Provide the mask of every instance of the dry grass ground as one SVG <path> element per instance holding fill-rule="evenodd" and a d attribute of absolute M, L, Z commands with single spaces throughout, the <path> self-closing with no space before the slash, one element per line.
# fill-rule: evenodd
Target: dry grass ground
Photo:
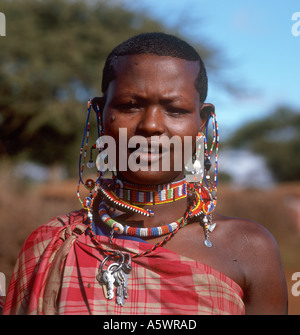
<path fill-rule="evenodd" d="M 8 283 L 21 247 L 26 237 L 37 227 L 57 215 L 66 213 L 80 207 L 76 194 L 77 181 L 73 180 L 44 184 L 30 184 L 16 180 L 7 165 L 4 170 L 3 166 L 0 175 L 0 184 L 1 188 L 0 201 L 0 272 L 5 273 Z M 291 277 L 293 272 L 300 272 L 300 220 L 296 210 L 300 207 L 300 184 L 279 185 L 279 186 L 270 190 L 237 190 L 225 185 L 219 189 L 219 196 L 218 211 L 223 214 L 251 219 L 265 226 L 274 236 L 278 243 L 280 249 L 289 289 L 289 314 L 300 314 L 300 297 L 292 297 L 291 290 L 292 282 Z"/>

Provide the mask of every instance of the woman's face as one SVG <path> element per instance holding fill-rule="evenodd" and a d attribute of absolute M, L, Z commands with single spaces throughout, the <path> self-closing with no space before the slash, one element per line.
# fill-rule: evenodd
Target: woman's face
<path fill-rule="evenodd" d="M 103 121 L 104 134 L 114 137 L 116 144 L 116 161 L 119 178 L 132 183 L 143 184 L 159 184 L 166 183 L 183 178 L 184 174 L 183 152 L 184 144 L 184 136 L 189 136 L 193 139 L 191 153 L 195 144 L 195 139 L 199 131 L 205 126 L 206 118 L 200 119 L 200 112 L 203 107 L 199 99 L 199 94 L 194 86 L 199 70 L 199 63 L 176 58 L 144 54 L 146 55 L 133 55 L 119 57 L 115 64 L 116 78 L 110 83 L 105 96 L 105 102 L 102 115 Z M 134 138 L 139 139 L 143 138 L 142 145 L 134 155 L 136 148 L 130 141 Z M 181 140 L 181 146 L 169 145 L 168 139 Z M 135 161 L 140 168 L 136 172 L 129 163 Z M 122 128 L 122 136 L 126 133 L 127 137 L 119 136 L 119 128 Z M 162 162 L 169 159 L 169 167 Z M 182 167 L 178 169 L 178 161 L 182 161 Z M 135 147 L 129 149 L 128 144 Z"/>

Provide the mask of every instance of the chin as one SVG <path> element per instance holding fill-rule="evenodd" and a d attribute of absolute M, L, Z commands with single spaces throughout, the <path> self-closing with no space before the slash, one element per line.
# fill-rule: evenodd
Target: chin
<path fill-rule="evenodd" d="M 174 181 L 179 180 L 184 178 L 184 174 L 180 171 L 176 171 L 172 172 L 168 171 L 137 171 L 135 172 L 123 172 L 118 174 L 118 178 L 122 179 L 134 184 L 147 185 L 159 185 L 169 183 Z"/>

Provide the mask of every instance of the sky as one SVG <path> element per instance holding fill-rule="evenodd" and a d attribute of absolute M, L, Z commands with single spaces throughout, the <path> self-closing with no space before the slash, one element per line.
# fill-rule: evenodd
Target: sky
<path fill-rule="evenodd" d="M 279 106 L 287 106 L 300 111 L 300 0 L 279 1 L 269 0 L 248 0 L 244 1 L 236 0 L 219 1 L 215 0 L 140 0 L 136 1 L 128 0 L 123 0 L 126 6 L 132 9 L 141 9 L 149 15 L 161 21 L 167 27 L 178 27 L 183 35 L 199 41 L 204 41 L 220 49 L 227 59 L 222 75 L 238 87 L 243 87 L 239 95 L 233 95 L 219 86 L 217 79 L 209 81 L 209 88 L 207 101 L 215 105 L 220 128 L 220 134 L 226 136 L 241 125 L 253 120 L 267 116 Z M 208 78 L 213 77 L 208 70 Z M 297 20 L 292 20 L 293 14 Z"/>

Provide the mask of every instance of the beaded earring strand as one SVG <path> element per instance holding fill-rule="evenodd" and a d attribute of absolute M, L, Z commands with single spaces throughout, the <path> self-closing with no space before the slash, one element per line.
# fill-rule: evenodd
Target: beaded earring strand
<path fill-rule="evenodd" d="M 84 201 L 81 200 L 79 189 L 81 184 L 85 184 L 82 179 L 85 163 L 87 152 L 89 136 L 90 129 L 90 125 L 89 121 L 91 109 L 91 103 L 89 99 L 88 103 L 87 112 L 87 118 L 85 127 L 81 146 L 80 150 L 79 161 L 79 177 L 77 189 L 77 196 L 79 201 L 84 208 Z"/>
<path fill-rule="evenodd" d="M 217 191 L 217 187 L 218 181 L 217 177 L 218 175 L 218 162 L 219 140 L 219 133 L 217 120 L 216 113 L 212 112 L 210 116 L 212 120 L 213 134 L 212 142 L 209 153 L 208 150 L 207 146 L 208 130 L 208 126 L 207 124 L 206 131 L 206 135 L 204 139 L 204 167 L 207 172 L 210 170 L 211 166 L 211 158 L 212 152 L 215 146 L 215 155 L 214 176 L 214 183 L 210 188 L 211 189 Z M 206 183 L 206 185 L 209 187 L 208 182 L 210 178 L 208 174 L 207 174 L 203 176 Z"/>
<path fill-rule="evenodd" d="M 87 214 L 90 219 L 94 217 L 92 211 L 94 200 L 97 194 L 98 190 L 98 185 L 100 180 L 101 174 L 100 169 L 97 168 L 97 177 L 95 182 L 93 179 L 87 179 L 84 183 L 83 179 L 83 175 L 87 153 L 88 145 L 90 134 L 90 117 L 92 106 L 92 102 L 89 98 L 87 105 L 87 118 L 80 150 L 79 161 L 79 178 L 77 188 L 77 197 L 83 209 L 87 210 Z M 97 132 L 99 137 L 103 133 L 100 113 L 98 105 L 96 110 L 95 110 L 97 118 Z M 89 197 L 87 197 L 82 201 L 80 194 L 80 185 L 82 184 L 90 191 Z M 89 168 L 96 167 L 92 159 L 92 150 L 96 148 L 96 145 L 93 145 L 90 150 L 90 159 L 88 163 L 87 162 L 87 167 Z M 94 194 L 91 192 L 94 188 Z"/>
<path fill-rule="evenodd" d="M 215 223 L 212 223 L 212 213 L 216 207 L 217 197 L 218 172 L 218 161 L 219 139 L 219 135 L 217 119 L 215 111 L 212 111 L 210 117 L 212 119 L 213 135 L 212 142 L 209 153 L 207 148 L 208 128 L 208 122 L 206 128 L 206 134 L 204 144 L 204 166 L 206 173 L 203 178 L 207 187 L 209 191 L 210 197 L 211 199 L 210 206 L 205 208 L 205 205 L 203 208 L 205 215 L 202 222 L 203 222 L 206 239 L 205 237 L 205 246 L 210 247 L 213 245 L 209 239 L 209 232 L 212 232 L 216 225 Z M 210 181 L 210 177 L 208 173 L 211 167 L 211 156 L 215 146 L 215 155 L 214 176 L 214 180 L 213 185 Z"/>

